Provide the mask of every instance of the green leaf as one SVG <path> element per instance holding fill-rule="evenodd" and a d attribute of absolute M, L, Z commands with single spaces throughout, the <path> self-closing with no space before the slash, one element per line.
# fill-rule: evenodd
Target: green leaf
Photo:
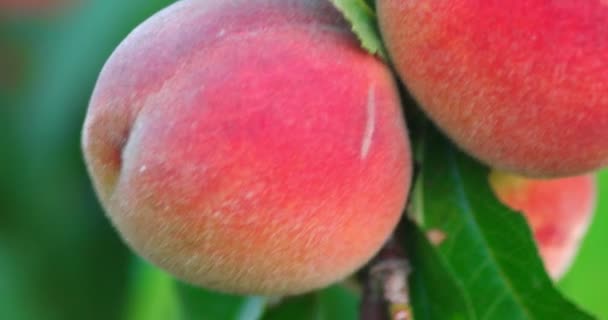
<path fill-rule="evenodd" d="M 203 289 L 190 286 L 178 282 L 176 286 L 182 307 L 182 320 L 255 320 L 260 319 L 263 314 L 266 303 L 266 299 L 261 297 L 245 296 L 236 296 L 207 291 Z"/>
<path fill-rule="evenodd" d="M 386 61 L 388 61 L 387 56 L 379 30 L 375 11 L 369 0 L 330 0 L 334 5 L 344 16 L 351 24 L 353 32 L 357 35 L 361 43 L 362 47 L 372 54 L 377 55 L 384 59 Z"/>
<path fill-rule="evenodd" d="M 439 133 L 429 125 L 422 136 L 421 149 L 422 169 L 415 195 L 415 215 L 423 231 L 441 235 L 439 243 L 433 247 L 455 277 L 472 303 L 467 305 L 472 319 L 512 320 L 523 319 L 564 319 L 573 320 L 593 319 L 567 300 L 558 292 L 545 272 L 540 258 L 535 248 L 533 237 L 522 215 L 508 209 L 497 200 L 489 186 L 487 169 L 458 150 Z"/>
<path fill-rule="evenodd" d="M 398 235 L 406 235 L 400 241 L 405 244 L 411 263 L 415 267 L 409 279 L 412 298 L 412 304 L 416 320 L 457 320 L 474 319 L 470 306 L 471 302 L 456 278 L 449 270 L 446 263 L 421 231 L 411 222 L 404 219 L 399 228 Z"/>
<path fill-rule="evenodd" d="M 256 320 L 261 318 L 265 309 L 266 299 L 261 297 L 235 296 L 208 291 L 204 289 L 194 287 L 178 282 L 164 272 L 138 259 L 135 267 L 128 310 L 126 320 Z"/>
<path fill-rule="evenodd" d="M 564 278 L 560 279 L 559 287 L 564 293 L 591 313 L 602 319 L 608 319 L 608 305 L 603 294 L 597 294 L 608 287 L 608 275 L 605 271 L 608 261 L 608 256 L 606 248 L 608 241 L 608 201 L 608 169 L 602 169 L 598 175 L 598 186 L 596 214 L 593 218 L 593 222 L 588 231 L 572 267 Z"/>
<path fill-rule="evenodd" d="M 140 260 L 136 260 L 133 267 L 132 282 L 127 309 L 126 320 L 174 320 L 181 319 L 180 314 L 180 306 L 177 298 L 173 280 L 170 276 L 148 264 Z"/>
<path fill-rule="evenodd" d="M 331 320 L 335 319 L 346 320 L 354 320 L 358 319 L 358 299 L 356 295 L 345 288 L 341 286 L 334 286 L 324 290 L 305 295 L 288 298 L 283 301 L 278 305 L 270 308 L 267 312 L 263 319 L 266 320 L 281 320 L 285 319 L 294 320 Z"/>

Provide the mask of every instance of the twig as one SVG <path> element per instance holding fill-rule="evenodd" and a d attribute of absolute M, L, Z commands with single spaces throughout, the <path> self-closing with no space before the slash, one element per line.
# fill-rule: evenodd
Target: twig
<path fill-rule="evenodd" d="M 361 306 L 360 320 L 413 320 L 410 303 L 408 288 L 408 277 L 411 270 L 404 251 L 394 239 L 390 239 L 377 256 L 371 262 L 364 278 L 364 291 Z"/>

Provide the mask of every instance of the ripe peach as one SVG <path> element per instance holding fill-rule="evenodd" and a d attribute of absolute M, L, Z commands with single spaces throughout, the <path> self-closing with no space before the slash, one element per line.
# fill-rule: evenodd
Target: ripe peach
<path fill-rule="evenodd" d="M 568 269 L 576 253 L 594 212 L 596 191 L 594 175 L 586 175 L 559 179 L 541 180 L 530 179 L 494 171 L 490 176 L 490 182 L 499 199 L 512 209 L 523 213 L 532 229 L 542 258 L 549 273 L 555 279 L 559 279 Z"/>
<path fill-rule="evenodd" d="M 120 45 L 104 67 L 93 94 L 84 127 L 83 146 L 85 157 L 96 190 L 109 216 L 128 244 L 143 257 L 188 282 L 225 292 L 265 294 L 295 294 L 323 287 L 350 274 L 372 257 L 394 229 L 406 201 L 411 173 L 409 142 L 397 91 L 390 70 L 374 57 L 365 53 L 339 13 L 326 1 L 234 0 L 197 1 L 185 0 L 176 3 L 144 22 Z"/>
<path fill-rule="evenodd" d="M 558 177 L 584 173 L 608 165 L 608 29 L 608 2 L 596 0 L 527 1 L 477 0 L 432 1 L 378 0 L 377 6 L 382 34 L 397 70 L 408 89 L 433 121 L 462 148 L 492 167 L 533 177 Z"/>

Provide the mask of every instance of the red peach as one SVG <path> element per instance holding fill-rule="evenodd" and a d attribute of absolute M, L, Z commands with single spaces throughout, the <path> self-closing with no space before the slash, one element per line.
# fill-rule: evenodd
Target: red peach
<path fill-rule="evenodd" d="M 490 182 L 499 199 L 512 209 L 523 213 L 531 227 L 541 255 L 549 274 L 555 279 L 559 279 L 568 269 L 578 250 L 582 237 L 585 233 L 592 218 L 595 206 L 596 188 L 595 180 L 593 175 L 588 175 L 557 179 L 545 180 L 530 179 L 494 171 L 490 176 Z"/>
<path fill-rule="evenodd" d="M 145 258 L 190 283 L 225 292 L 255 294 L 295 294 L 323 287 L 346 277 L 369 260 L 391 234 L 405 206 L 411 175 L 409 142 L 396 87 L 388 67 L 362 50 L 340 14 L 326 1 L 232 0 L 199 1 L 185 0 L 176 3 L 144 22 L 120 45 L 104 67 L 93 94 L 84 128 L 82 147 L 96 190 L 109 216 L 128 244 Z"/>
<path fill-rule="evenodd" d="M 597 0 L 533 0 L 521 1 L 487 0 L 418 1 L 414 0 L 379 0 L 377 4 L 381 31 L 398 73 L 411 93 L 432 120 L 463 149 L 492 167 L 532 177 L 560 177 L 584 173 L 608 165 L 608 27 L 608 2 Z"/>

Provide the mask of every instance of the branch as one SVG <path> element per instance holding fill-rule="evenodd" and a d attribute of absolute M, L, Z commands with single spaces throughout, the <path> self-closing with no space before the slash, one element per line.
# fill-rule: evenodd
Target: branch
<path fill-rule="evenodd" d="M 408 287 L 408 278 L 410 271 L 410 267 L 406 257 L 404 249 L 399 246 L 395 240 L 391 237 L 376 257 L 372 261 L 369 265 L 364 276 L 364 290 L 361 305 L 360 315 L 361 320 L 413 320 L 410 303 Z"/>

